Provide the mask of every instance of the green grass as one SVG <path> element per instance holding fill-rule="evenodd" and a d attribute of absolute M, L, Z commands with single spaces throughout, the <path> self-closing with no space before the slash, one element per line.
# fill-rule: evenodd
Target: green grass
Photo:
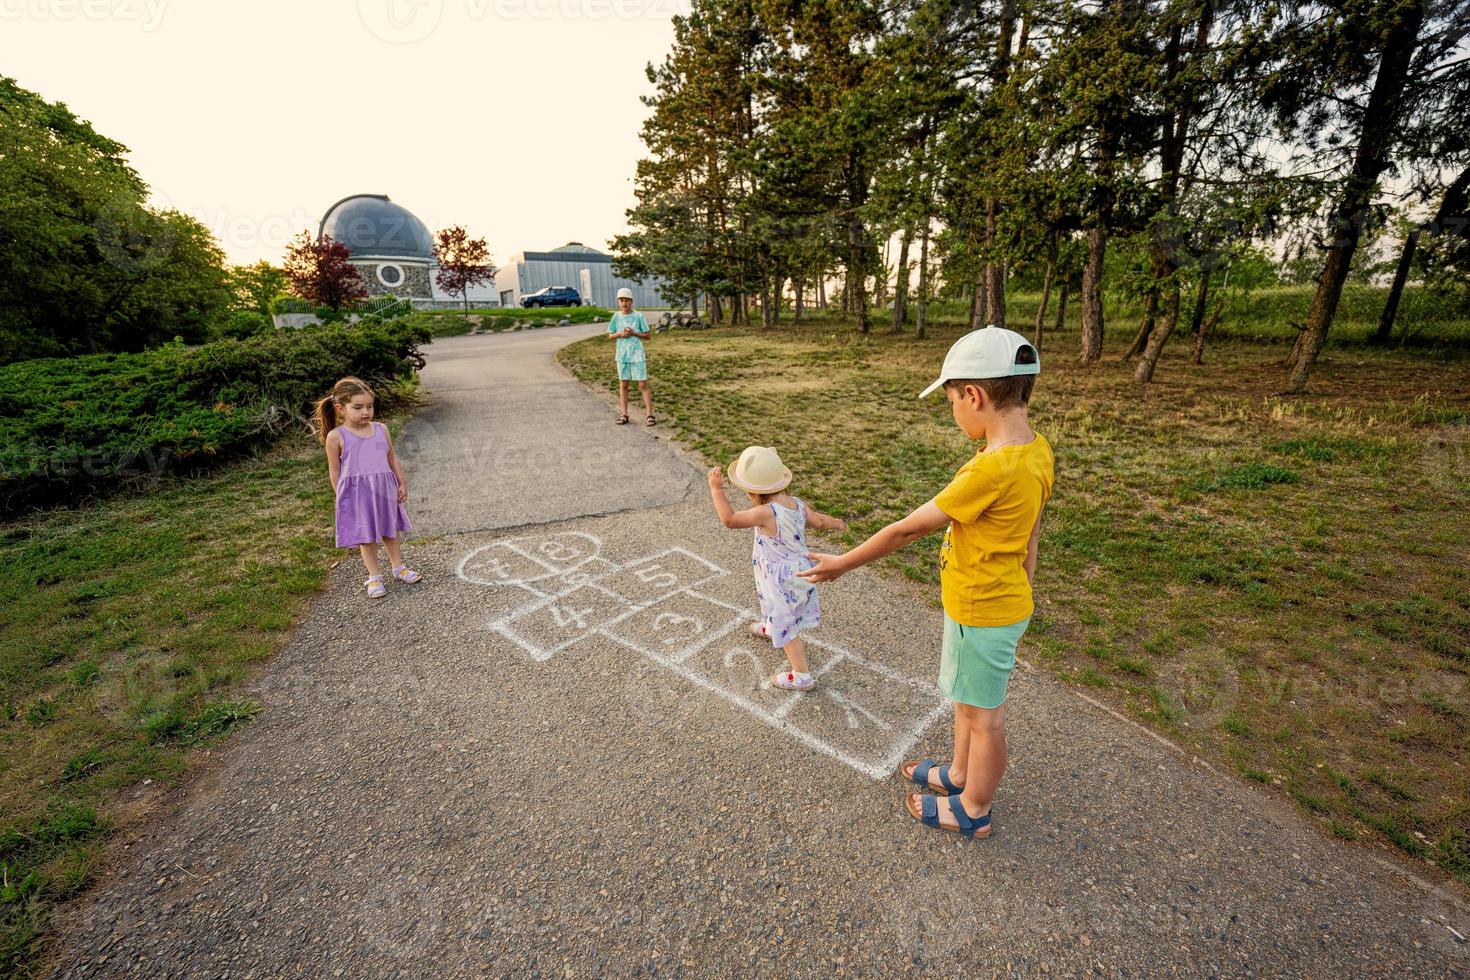
<path fill-rule="evenodd" d="M 595 307 L 583 306 L 532 309 L 504 308 L 471 309 L 468 313 L 456 310 L 418 311 L 405 318 L 409 322 L 427 327 L 434 336 L 462 336 L 478 330 L 482 332 L 501 332 L 518 329 L 530 329 L 556 325 L 564 318 L 575 324 L 586 323 L 610 319 L 610 311 Z"/>
<path fill-rule="evenodd" d="M 164 785 L 176 782 L 189 766 L 190 752 L 249 721 L 261 708 L 235 691 L 251 670 L 278 647 L 307 597 L 321 586 L 336 552 L 330 536 L 331 496 L 316 442 L 293 435 L 268 455 L 228 466 L 201 478 L 168 478 L 149 493 L 123 495 L 91 507 L 45 512 L 0 528 L 0 668 L 0 843 L 0 975 L 34 971 L 46 943 L 48 918 L 55 905 L 87 886 L 108 834 L 130 819 L 120 801 L 146 779 Z"/>
<path fill-rule="evenodd" d="M 1083 686 L 1199 753 L 1290 798 L 1337 837 L 1384 839 L 1470 882 L 1470 572 L 1470 362 L 1452 334 L 1442 347 L 1403 349 L 1331 344 L 1322 355 L 1307 398 L 1276 397 L 1285 379 L 1278 321 L 1222 323 L 1222 336 L 1260 335 L 1251 343 L 1229 340 L 1210 345 L 1203 368 L 1189 365 L 1186 339 L 1169 348 L 1147 393 L 1133 384 L 1131 366 L 1116 359 L 1135 325 L 1120 314 L 1110 328 L 1108 359 L 1087 368 L 1076 364 L 1076 321 L 1043 341 L 1044 368 L 1032 404 L 1033 422 L 1057 450 L 1057 484 L 1043 523 L 1037 613 L 1024 653 L 1067 682 Z M 836 317 L 814 317 L 802 328 L 726 329 L 658 335 L 649 345 L 655 400 L 681 439 L 709 461 L 724 463 L 749 444 L 775 439 L 801 496 L 849 521 L 848 547 L 932 497 L 975 448 L 956 430 L 941 399 L 917 400 L 962 328 L 941 320 L 927 340 L 877 331 L 863 338 Z M 884 569 L 936 596 L 937 534 L 884 561 Z M 602 346 L 589 342 L 566 348 L 562 359 L 580 378 L 613 391 Z M 1299 289 L 1273 294 L 1276 305 L 1302 298 Z"/>

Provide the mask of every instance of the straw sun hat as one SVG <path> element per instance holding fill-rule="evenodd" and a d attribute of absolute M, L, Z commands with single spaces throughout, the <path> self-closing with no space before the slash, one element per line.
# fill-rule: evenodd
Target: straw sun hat
<path fill-rule="evenodd" d="M 745 449 L 738 458 L 730 463 L 727 469 L 728 478 L 734 486 L 747 492 L 764 494 L 779 492 L 789 484 L 792 474 L 783 464 L 775 448 L 752 446 Z"/>

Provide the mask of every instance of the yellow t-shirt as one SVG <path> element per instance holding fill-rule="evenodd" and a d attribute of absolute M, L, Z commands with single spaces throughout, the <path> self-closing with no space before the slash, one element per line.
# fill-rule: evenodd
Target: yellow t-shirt
<path fill-rule="evenodd" d="M 978 453 L 958 471 L 951 482 L 933 501 L 951 520 L 939 555 L 943 606 L 948 616 L 963 626 L 999 626 L 1017 623 L 1033 614 L 1032 591 L 1023 564 L 1032 530 L 1052 490 L 1055 469 L 1052 450 L 1048 442 L 1038 433 L 1031 442 Z"/>

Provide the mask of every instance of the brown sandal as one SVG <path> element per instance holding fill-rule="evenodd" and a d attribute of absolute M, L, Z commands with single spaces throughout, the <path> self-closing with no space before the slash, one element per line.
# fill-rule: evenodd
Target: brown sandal
<path fill-rule="evenodd" d="M 656 425 L 656 418 L 652 415 L 648 415 L 645 423 L 647 427 L 652 427 Z"/>
<path fill-rule="evenodd" d="M 619 425 L 625 425 L 629 423 L 629 416 L 625 414 L 616 417 L 615 423 Z"/>

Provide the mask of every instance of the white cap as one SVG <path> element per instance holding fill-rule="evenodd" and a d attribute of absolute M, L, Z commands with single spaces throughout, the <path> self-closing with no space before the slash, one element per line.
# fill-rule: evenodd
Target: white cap
<path fill-rule="evenodd" d="M 954 379 L 986 379 L 1039 374 L 1039 359 L 1031 342 L 1017 332 L 990 325 L 963 336 L 952 345 L 945 358 L 940 377 L 920 394 L 921 398 L 931 394 L 947 381 Z M 1017 357 L 1022 348 L 1031 350 L 1030 363 L 1017 363 Z"/>
<path fill-rule="evenodd" d="M 631 300 L 634 298 L 631 289 L 626 287 L 618 289 L 616 296 L 617 299 L 623 299 L 625 298 Z"/>

